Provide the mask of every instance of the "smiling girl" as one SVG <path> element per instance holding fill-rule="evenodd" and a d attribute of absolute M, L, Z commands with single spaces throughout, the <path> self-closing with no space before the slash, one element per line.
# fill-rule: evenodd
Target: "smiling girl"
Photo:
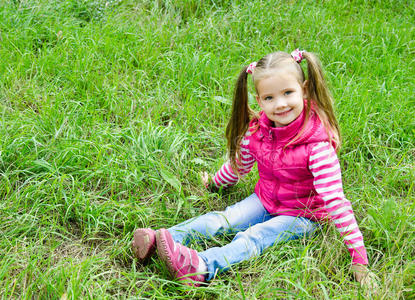
<path fill-rule="evenodd" d="M 166 229 L 138 228 L 135 233 L 131 248 L 140 262 L 147 260 L 156 250 L 168 268 L 172 276 L 193 286 L 211 280 L 219 272 L 225 271 L 232 265 L 258 255 L 271 246 L 281 242 L 311 236 L 321 223 L 332 222 L 342 237 L 352 259 L 352 267 L 356 280 L 363 284 L 370 283 L 371 277 L 366 267 L 368 261 L 362 235 L 355 219 L 351 204 L 345 197 L 343 192 L 340 167 L 336 152 L 340 145 L 339 127 L 334 114 L 333 101 L 325 81 L 319 61 L 313 53 L 296 50 L 290 54 L 282 52 L 272 53 L 242 69 L 236 84 L 231 117 L 226 130 L 228 145 L 229 159 L 212 178 L 205 173 L 202 180 L 209 189 L 225 188 L 237 183 L 239 179 L 249 173 L 256 161 L 258 168 L 259 180 L 252 195 L 222 211 L 212 212 Z M 199 253 L 187 246 L 190 240 L 202 236 L 208 238 L 226 232 L 236 233 L 234 240 L 222 247 L 214 247 Z M 257 95 L 256 99 L 262 111 L 257 115 L 248 106 L 247 79 L 251 73 Z M 304 58 L 307 62 L 307 79 L 300 65 Z"/>

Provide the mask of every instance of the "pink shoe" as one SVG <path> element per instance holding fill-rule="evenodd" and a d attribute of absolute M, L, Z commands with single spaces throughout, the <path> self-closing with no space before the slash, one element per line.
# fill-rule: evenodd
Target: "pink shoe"
<path fill-rule="evenodd" d="M 149 228 L 138 228 L 134 233 L 134 237 L 132 243 L 132 250 L 134 255 L 140 263 L 143 263 L 149 259 L 155 251 L 156 245 L 156 232 Z"/>
<path fill-rule="evenodd" d="M 185 281 L 184 284 L 191 286 L 200 286 L 201 283 L 205 282 L 205 276 L 201 274 L 197 274 L 199 263 L 199 258 L 196 251 L 173 241 L 170 233 L 165 229 L 161 229 L 156 232 L 157 238 L 157 251 L 160 258 L 166 265 L 171 275 L 181 281 Z"/>

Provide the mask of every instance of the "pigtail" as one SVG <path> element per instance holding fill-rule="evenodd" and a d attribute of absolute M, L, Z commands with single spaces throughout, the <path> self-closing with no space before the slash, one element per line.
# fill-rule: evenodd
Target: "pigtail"
<path fill-rule="evenodd" d="M 231 117 L 227 125 L 226 130 L 227 145 L 231 167 L 235 174 L 239 175 L 237 158 L 240 157 L 240 143 L 249 126 L 250 119 L 254 114 L 253 110 L 249 106 L 248 102 L 247 79 L 248 74 L 246 65 L 241 71 L 235 86 Z"/>
<path fill-rule="evenodd" d="M 308 52 L 304 52 L 303 55 L 307 62 L 308 76 L 307 88 L 308 98 L 316 102 L 316 110 L 323 124 L 326 129 L 331 141 L 333 141 L 336 146 L 336 151 L 340 146 L 341 141 L 340 138 L 340 133 L 339 126 L 334 111 L 334 103 L 333 98 L 328 88 L 319 59 L 317 58 L 315 54 Z"/>

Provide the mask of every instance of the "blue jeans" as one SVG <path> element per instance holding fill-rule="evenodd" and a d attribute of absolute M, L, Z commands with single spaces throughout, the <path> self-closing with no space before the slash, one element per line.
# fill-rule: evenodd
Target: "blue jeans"
<path fill-rule="evenodd" d="M 314 232 L 318 225 L 314 222 L 306 218 L 281 215 L 270 215 L 263 206 L 255 193 L 247 198 L 233 205 L 228 207 L 222 212 L 212 212 L 189 220 L 179 224 L 168 229 L 175 241 L 180 243 L 186 245 L 193 239 L 197 239 L 201 237 L 211 237 L 219 234 L 237 232 L 232 242 L 222 247 L 214 247 L 198 253 L 201 258 L 205 261 L 208 269 L 207 280 L 211 280 L 217 273 L 229 269 L 231 265 L 261 254 L 267 248 L 277 243 L 310 235 Z"/>

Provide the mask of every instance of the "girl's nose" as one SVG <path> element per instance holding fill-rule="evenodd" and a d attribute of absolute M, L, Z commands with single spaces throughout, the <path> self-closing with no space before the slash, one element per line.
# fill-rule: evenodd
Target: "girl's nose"
<path fill-rule="evenodd" d="M 282 97 L 275 99 L 278 101 L 275 101 L 275 109 L 278 109 L 276 110 L 284 108 L 288 105 L 287 104 L 286 100 Z"/>

